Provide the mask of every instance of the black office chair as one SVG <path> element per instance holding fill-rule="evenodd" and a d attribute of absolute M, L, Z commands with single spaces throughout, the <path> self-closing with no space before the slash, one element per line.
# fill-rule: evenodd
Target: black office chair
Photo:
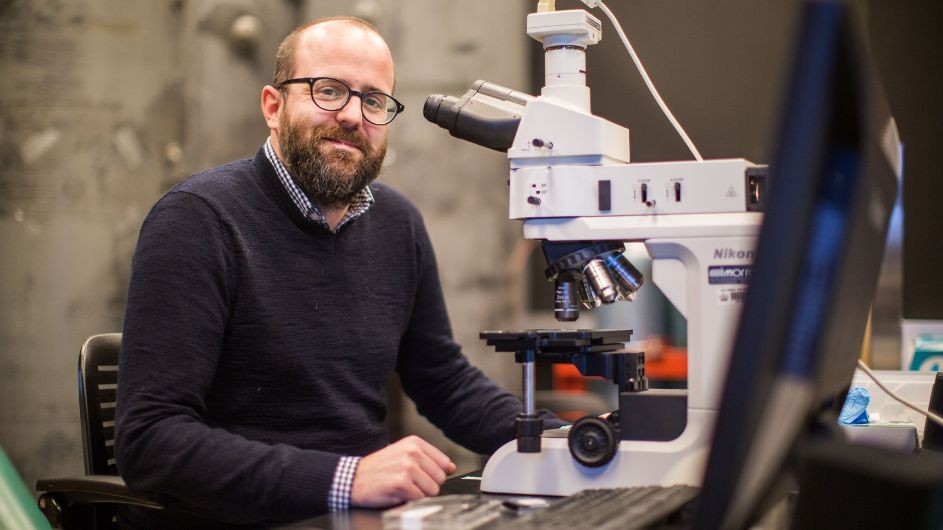
<path fill-rule="evenodd" d="M 116 528 L 115 514 L 118 504 L 127 504 L 162 510 L 165 504 L 159 496 L 130 490 L 118 474 L 114 456 L 115 407 L 117 388 L 118 358 L 121 341 L 121 333 L 93 335 L 85 341 L 79 353 L 78 374 L 79 406 L 80 411 L 85 468 L 86 476 L 54 479 L 39 479 L 35 488 L 40 494 L 38 501 L 40 509 L 52 525 L 67 530 L 74 528 L 91 529 Z"/>

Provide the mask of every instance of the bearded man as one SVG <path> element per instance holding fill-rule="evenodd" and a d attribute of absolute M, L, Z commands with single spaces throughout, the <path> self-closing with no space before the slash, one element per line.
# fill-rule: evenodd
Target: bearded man
<path fill-rule="evenodd" d="M 446 455 L 415 435 L 389 444 L 385 424 L 388 408 L 384 383 L 394 370 L 420 411 L 454 440 L 475 451 L 487 454 L 512 438 L 521 402 L 494 384 L 468 362 L 452 338 L 431 244 L 417 208 L 387 186 L 375 184 L 386 149 L 389 124 L 404 108 L 393 96 L 394 70 L 391 52 L 375 28 L 360 19 L 338 17 L 313 21 L 290 34 L 279 47 L 274 83 L 261 91 L 261 107 L 270 135 L 256 156 L 196 174 L 175 187 L 157 203 L 144 221 L 133 262 L 120 357 L 115 454 L 120 473 L 132 488 L 165 495 L 170 508 L 162 511 L 127 509 L 119 514 L 119 523 L 136 528 L 190 528 L 255 525 L 300 519 L 351 506 L 379 507 L 437 494 L 441 483 L 456 468 Z"/>

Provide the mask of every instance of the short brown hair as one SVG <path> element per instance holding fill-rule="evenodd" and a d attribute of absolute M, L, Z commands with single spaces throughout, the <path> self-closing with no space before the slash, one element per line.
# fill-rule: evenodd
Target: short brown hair
<path fill-rule="evenodd" d="M 367 21 L 357 17 L 340 15 L 340 16 L 323 17 L 308 22 L 294 29 L 280 44 L 276 54 L 276 65 L 272 85 L 284 93 L 284 87 L 279 87 L 280 83 L 291 78 L 294 72 L 294 62 L 297 44 L 300 34 L 304 31 L 313 26 L 324 23 L 338 21 L 349 22 L 367 29 L 379 35 L 379 31 L 374 25 Z"/>

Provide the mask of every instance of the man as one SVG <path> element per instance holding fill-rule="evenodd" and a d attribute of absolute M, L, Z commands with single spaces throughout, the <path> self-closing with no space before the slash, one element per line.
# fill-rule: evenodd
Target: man
<path fill-rule="evenodd" d="M 389 123 L 403 108 L 392 96 L 395 69 L 389 49 L 374 27 L 358 19 L 342 17 L 316 21 L 291 33 L 279 47 L 274 84 L 262 90 L 261 107 L 271 135 L 255 157 L 202 172 L 179 184 L 157 203 L 144 222 L 133 262 L 120 361 L 115 454 L 121 474 L 132 488 L 160 493 L 172 498 L 170 511 L 125 510 L 120 523 L 138 528 L 216 527 L 222 524 L 260 524 L 299 519 L 350 506 L 380 507 L 437 494 L 441 483 L 456 467 L 441 451 L 415 436 L 387 445 L 385 381 L 394 369 L 419 410 L 451 437 L 474 451 L 488 453 L 513 437 L 513 422 L 522 405 L 469 364 L 452 338 L 431 246 L 418 210 L 387 186 L 373 185 L 386 150 Z"/>

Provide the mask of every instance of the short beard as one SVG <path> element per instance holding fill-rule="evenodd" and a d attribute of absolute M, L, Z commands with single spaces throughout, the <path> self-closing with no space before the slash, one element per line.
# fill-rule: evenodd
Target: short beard
<path fill-rule="evenodd" d="M 341 127 L 317 126 L 306 129 L 288 118 L 287 112 L 280 116 L 279 145 L 283 161 L 296 183 L 314 203 L 321 207 L 332 208 L 347 206 L 367 186 L 378 177 L 387 148 L 387 140 L 375 148 L 370 146 L 369 141 L 361 132 L 349 130 Z M 322 138 L 331 138 L 352 143 L 360 149 L 363 155 L 359 162 L 355 161 L 355 155 L 345 151 L 321 148 Z"/>

